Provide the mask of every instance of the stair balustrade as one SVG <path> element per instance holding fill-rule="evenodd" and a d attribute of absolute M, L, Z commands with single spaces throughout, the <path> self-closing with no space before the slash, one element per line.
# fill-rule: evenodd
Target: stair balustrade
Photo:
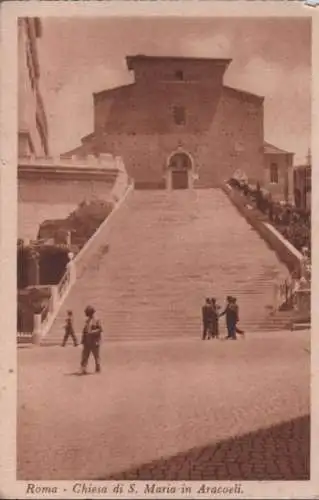
<path fill-rule="evenodd" d="M 73 260 L 70 260 L 67 266 L 66 271 L 59 284 L 51 287 L 51 296 L 45 308 L 39 314 L 35 314 L 34 317 L 33 343 L 38 344 L 42 337 L 46 335 L 53 323 L 59 311 L 61 306 L 75 281 L 76 276 L 75 273 L 75 268 Z"/>

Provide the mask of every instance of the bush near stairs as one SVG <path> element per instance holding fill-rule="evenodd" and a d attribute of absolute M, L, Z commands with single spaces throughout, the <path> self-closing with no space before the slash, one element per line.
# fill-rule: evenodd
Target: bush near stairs
<path fill-rule="evenodd" d="M 33 329 L 34 314 L 40 314 L 46 307 L 51 296 L 51 291 L 49 286 L 40 288 L 36 287 L 29 287 L 23 290 L 18 290 L 17 305 L 17 332 L 27 332 L 32 333 Z"/>
<path fill-rule="evenodd" d="M 56 240 L 62 237 L 66 238 L 67 233 L 71 233 L 71 249 L 74 254 L 78 253 L 85 244 L 92 236 L 103 222 L 109 215 L 113 209 L 114 205 L 110 202 L 101 200 L 95 200 L 88 203 L 82 202 L 66 219 L 60 220 L 54 220 L 44 221 L 39 228 L 38 239 L 47 239 L 52 238 Z"/>
<path fill-rule="evenodd" d="M 69 261 L 69 251 L 77 254 L 113 210 L 113 203 L 97 200 L 89 203 L 83 202 L 65 219 L 52 220 L 44 221 L 39 228 L 38 239 L 30 245 L 24 246 L 22 241 L 18 241 L 17 252 L 18 275 L 17 279 L 18 297 L 17 320 L 17 331 L 22 332 L 33 332 L 33 315 L 42 312 L 46 307 L 51 296 L 50 285 L 58 285 L 66 270 L 66 266 Z M 71 233 L 71 246 L 67 244 L 67 233 Z M 31 289 L 28 285 L 37 283 Z M 38 271 L 35 270 L 38 264 Z"/>
<path fill-rule="evenodd" d="M 59 283 L 65 272 L 66 266 L 69 260 L 68 255 L 70 250 L 65 244 L 61 245 L 57 244 L 46 244 L 42 242 L 36 242 L 28 246 L 18 245 L 17 252 L 17 266 L 18 270 L 17 277 L 17 287 L 19 291 L 31 285 L 55 285 Z"/>

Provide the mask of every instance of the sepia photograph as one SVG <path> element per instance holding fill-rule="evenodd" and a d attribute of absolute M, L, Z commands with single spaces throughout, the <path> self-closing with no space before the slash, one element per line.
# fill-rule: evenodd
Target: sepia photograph
<path fill-rule="evenodd" d="M 75 481 L 74 494 L 91 495 L 94 481 L 148 481 L 145 494 L 175 493 L 161 490 L 158 481 L 199 481 L 196 494 L 209 494 L 205 481 L 235 481 L 234 497 L 245 481 L 310 481 L 311 182 L 312 162 L 311 137 L 312 17 L 220 17 L 147 16 L 123 17 L 18 17 L 17 22 L 18 73 L 17 118 L 17 352 L 17 480 L 28 482 L 28 494 L 35 495 L 38 481 Z"/>

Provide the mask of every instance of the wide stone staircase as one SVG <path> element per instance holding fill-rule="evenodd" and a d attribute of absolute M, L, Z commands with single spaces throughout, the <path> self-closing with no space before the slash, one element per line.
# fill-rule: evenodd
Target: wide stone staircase
<path fill-rule="evenodd" d="M 44 345 L 54 345 L 60 343 L 63 335 L 63 325 L 67 308 L 74 311 L 76 333 L 80 335 L 84 319 L 83 310 L 87 304 L 93 304 L 103 324 L 105 339 L 122 340 L 197 338 L 201 336 L 201 307 L 206 296 L 216 297 L 220 305 L 224 306 L 226 295 L 231 294 L 237 297 L 240 310 L 240 325 L 250 333 L 283 329 L 288 325 L 287 315 L 271 316 L 271 309 L 274 299 L 274 284 L 288 275 L 288 271 L 273 252 L 237 211 L 220 189 L 202 189 L 190 191 L 134 191 L 120 208 L 103 235 L 103 246 L 100 253 L 93 254 L 84 273 L 77 281 L 57 317 L 51 330 L 43 341 Z M 220 324 L 223 332 L 225 321 L 221 317 Z"/>

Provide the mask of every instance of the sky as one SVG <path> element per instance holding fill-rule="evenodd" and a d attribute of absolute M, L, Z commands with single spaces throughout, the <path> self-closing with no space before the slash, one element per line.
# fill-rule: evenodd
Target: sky
<path fill-rule="evenodd" d="M 225 84 L 240 89 L 249 91 L 265 97 L 264 114 L 265 140 L 294 153 L 296 164 L 304 162 L 310 146 L 311 98 L 311 20 L 304 18 L 175 18 L 93 18 L 89 19 L 59 18 L 42 18 L 43 35 L 39 42 L 39 55 L 41 67 L 41 81 L 40 86 L 44 99 L 48 120 L 50 139 L 50 151 L 52 155 L 60 154 L 81 145 L 81 137 L 93 132 L 93 102 L 92 93 L 132 82 L 133 77 L 126 67 L 125 56 L 135 54 L 197 57 L 225 57 L 233 59 L 223 79 Z"/>

